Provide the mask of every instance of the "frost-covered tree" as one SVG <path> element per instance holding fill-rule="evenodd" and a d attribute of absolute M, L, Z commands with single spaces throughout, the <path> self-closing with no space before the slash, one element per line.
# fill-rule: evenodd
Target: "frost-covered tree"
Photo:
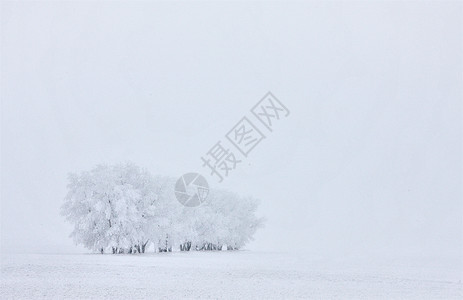
<path fill-rule="evenodd" d="M 71 174 L 69 178 L 68 191 L 61 213 L 75 226 L 71 235 L 76 242 L 92 250 L 104 251 L 109 248 L 113 253 L 130 252 L 144 252 L 148 239 L 146 230 L 152 220 L 155 210 L 156 195 L 154 193 L 153 180 L 148 172 L 132 164 L 121 164 L 113 166 L 100 165 L 89 172 L 84 172 L 80 174 Z"/>
<path fill-rule="evenodd" d="M 174 245 L 178 244 L 179 236 L 181 229 L 181 221 L 179 217 L 183 207 L 175 198 L 174 191 L 175 180 L 171 178 L 162 176 L 156 176 L 154 179 L 154 192 L 157 196 L 156 208 L 153 214 L 152 222 L 149 226 L 149 230 L 147 233 L 150 237 L 155 248 L 160 252 L 171 252 Z"/>
<path fill-rule="evenodd" d="M 265 219 L 256 217 L 255 215 L 258 205 L 258 200 L 248 197 L 241 197 L 234 193 L 223 190 L 211 190 L 207 200 L 204 205 L 200 207 L 205 217 L 203 219 L 207 220 L 207 224 L 198 223 L 197 233 L 202 234 L 200 240 L 204 240 L 205 245 L 199 249 L 208 250 L 221 250 L 225 244 L 228 250 L 237 250 L 253 239 L 253 236 L 256 230 L 263 225 Z"/>
<path fill-rule="evenodd" d="M 225 245 L 228 250 L 238 250 L 251 240 L 255 232 L 263 223 L 263 219 L 255 217 L 258 203 L 254 198 L 242 197 L 224 190 L 211 190 L 207 199 L 201 206 L 192 208 L 183 206 L 176 200 L 174 192 L 175 179 L 160 176 L 154 177 L 147 171 L 129 163 L 110 166 L 100 165 L 90 171 L 69 175 L 68 193 L 62 208 L 62 214 L 75 226 L 71 234 L 76 242 L 94 251 L 118 253 L 144 253 L 149 245 L 159 252 L 169 252 L 176 248 L 182 251 L 197 250 L 221 250 Z"/>
<path fill-rule="evenodd" d="M 241 197 L 234 193 L 223 190 L 211 190 L 207 199 L 200 207 L 190 208 L 184 207 L 180 216 L 182 227 L 180 234 L 180 243 L 179 247 L 181 251 L 196 250 L 221 250 L 225 244 L 228 250 L 235 250 L 240 248 L 250 241 L 251 241 L 256 230 L 263 225 L 264 219 L 256 217 L 256 210 L 258 205 L 258 201 L 252 198 Z"/>

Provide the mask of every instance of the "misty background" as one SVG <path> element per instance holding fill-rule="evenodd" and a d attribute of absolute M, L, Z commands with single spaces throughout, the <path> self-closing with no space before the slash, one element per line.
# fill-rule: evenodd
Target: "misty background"
<path fill-rule="evenodd" d="M 71 227 L 59 213 L 66 191 L 67 173 L 92 169 L 96 164 L 132 161 L 154 173 L 176 177 L 188 172 L 201 172 L 211 185 L 262 199 L 258 214 L 267 218 L 266 227 L 258 231 L 248 250 L 305 251 L 320 255 L 365 256 L 369 255 L 455 257 L 462 261 L 462 4 L 457 2 L 418 2 L 244 3 L 219 2 L 175 3 L 1 2 L 1 252 L 86 253 L 69 238 Z M 219 140 L 226 141 L 225 135 L 270 90 L 292 113 L 276 124 L 273 130 L 220 185 L 202 165 L 201 157 Z"/>

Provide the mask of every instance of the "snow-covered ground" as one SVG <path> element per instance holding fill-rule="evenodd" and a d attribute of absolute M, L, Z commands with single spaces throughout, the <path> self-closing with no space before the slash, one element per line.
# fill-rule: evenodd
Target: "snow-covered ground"
<path fill-rule="evenodd" d="M 462 268 L 461 263 L 458 259 L 445 261 L 428 259 L 424 260 L 397 259 L 384 261 L 343 259 L 333 260 L 322 259 L 306 254 L 289 254 L 266 252 L 242 251 L 205 252 L 146 254 L 142 255 L 56 254 L 2 254 L 0 299 L 36 298 L 111 298 L 115 299 L 130 298 L 169 298 L 256 299 L 289 299 L 304 298 L 323 299 L 330 298 L 353 299 L 461 299 L 463 295 L 461 282 Z"/>

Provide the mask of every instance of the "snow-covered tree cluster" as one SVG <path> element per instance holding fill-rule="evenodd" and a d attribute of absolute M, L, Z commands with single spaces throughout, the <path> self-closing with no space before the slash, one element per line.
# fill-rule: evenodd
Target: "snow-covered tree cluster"
<path fill-rule="evenodd" d="M 108 251 L 114 253 L 143 253 L 150 247 L 159 252 L 169 252 L 176 248 L 182 251 L 199 250 L 231 250 L 239 249 L 252 239 L 256 229 L 263 225 L 263 220 L 255 215 L 258 203 L 254 198 L 241 197 L 231 192 L 211 189 L 206 201 L 199 207 L 190 208 L 182 206 L 176 199 L 174 193 L 175 179 L 159 176 L 153 176 L 147 171 L 129 163 L 109 166 L 101 164 L 90 171 L 77 174 L 70 174 L 67 194 L 61 212 L 74 227 L 71 235 L 77 244 L 81 244 L 89 249 L 103 253 Z"/>

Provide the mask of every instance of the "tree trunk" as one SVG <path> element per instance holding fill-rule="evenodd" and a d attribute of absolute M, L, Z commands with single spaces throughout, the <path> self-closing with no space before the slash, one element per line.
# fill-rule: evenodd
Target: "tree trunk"
<path fill-rule="evenodd" d="M 148 239 L 143 245 L 142 243 L 142 253 L 145 253 L 146 247 L 149 241 Z"/>

